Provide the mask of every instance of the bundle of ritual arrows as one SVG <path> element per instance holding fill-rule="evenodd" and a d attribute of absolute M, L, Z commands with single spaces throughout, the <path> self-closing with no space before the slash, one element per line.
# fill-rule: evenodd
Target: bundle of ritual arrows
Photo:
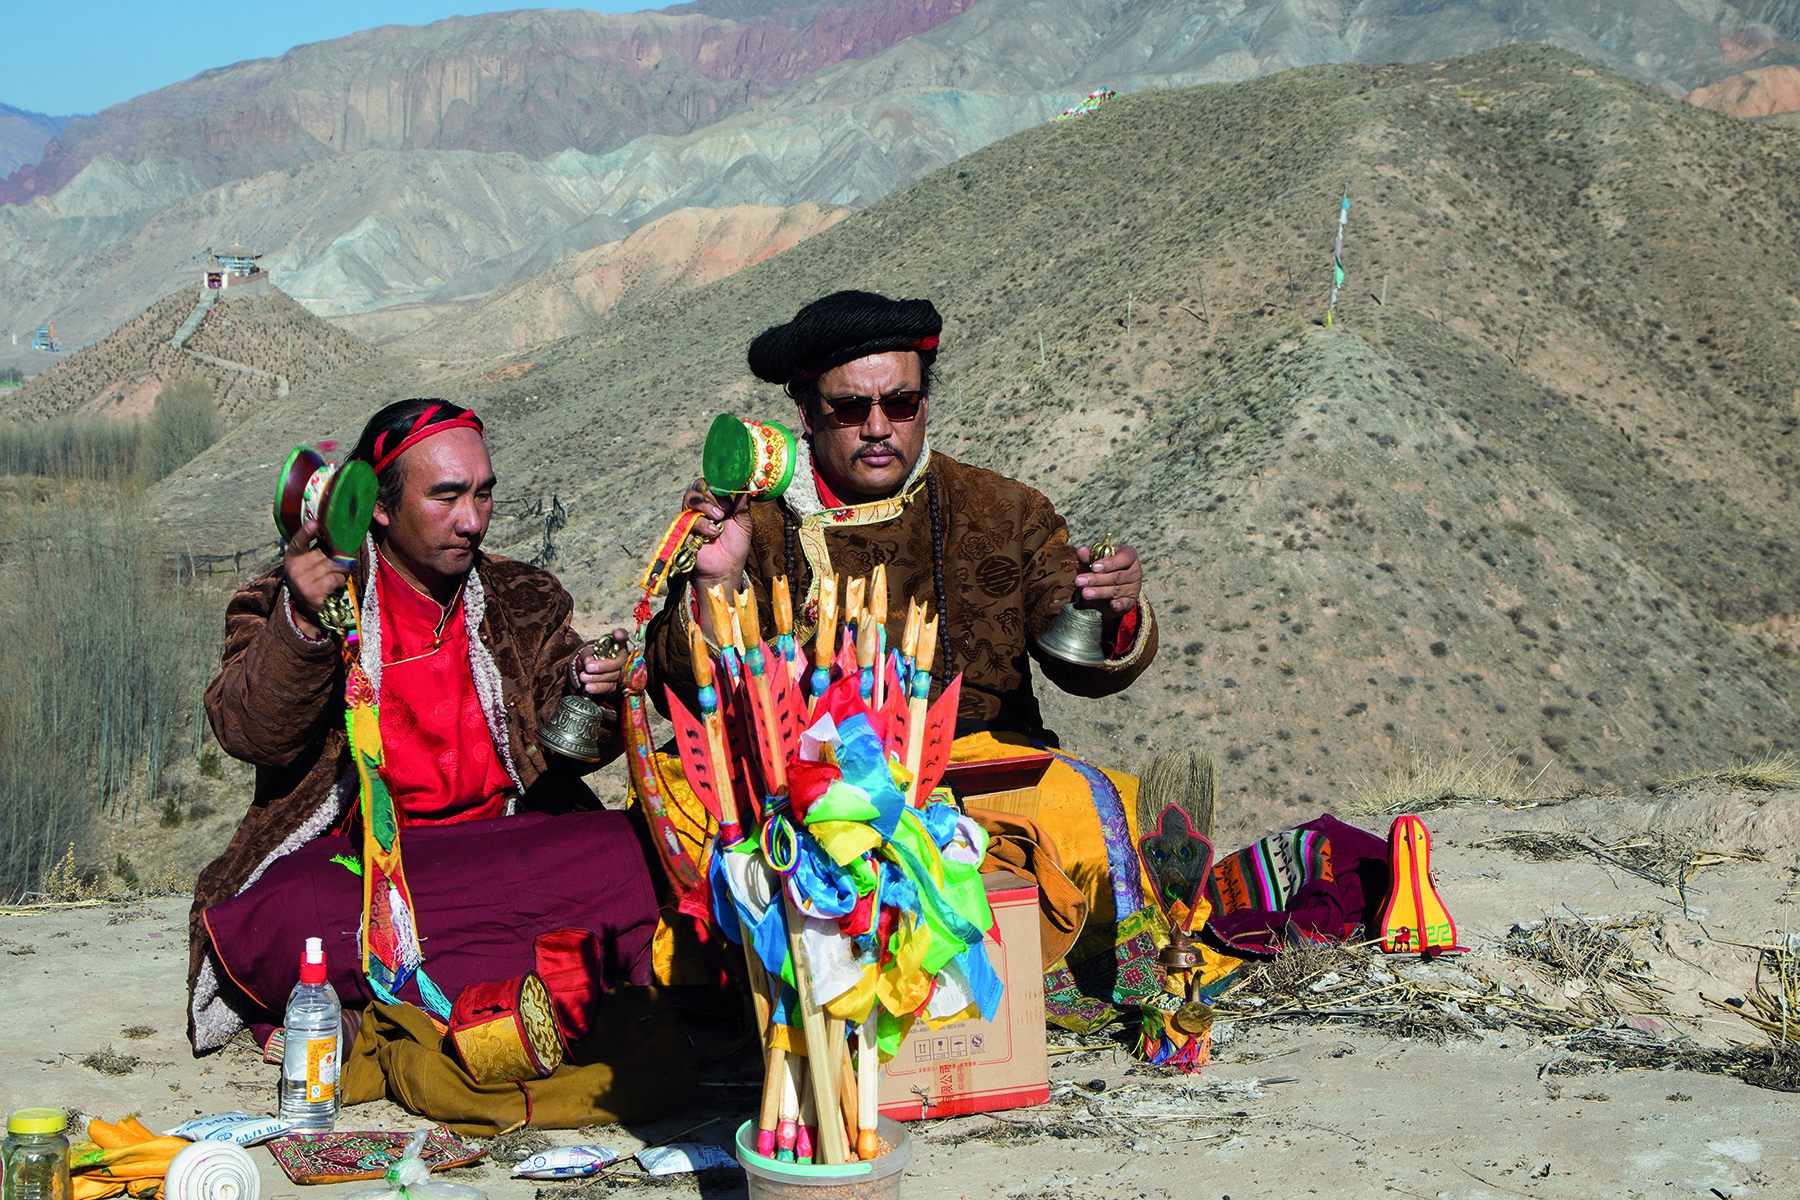
<path fill-rule="evenodd" d="M 923 603 L 909 605 L 899 646 L 888 645 L 886 571 L 878 566 L 871 578 L 848 580 L 839 609 L 839 580 L 820 580 L 817 630 L 809 659 L 797 641 L 787 579 L 775 579 L 771 591 L 775 647 L 764 642 L 754 594 L 708 592 L 704 619 L 690 634 L 699 715 L 668 694 L 684 774 L 720 827 L 707 867 L 712 916 L 729 940 L 743 946 L 767 1065 L 756 1149 L 770 1159 L 839 1165 L 886 1151 L 877 1134 L 878 1074 L 917 1018 L 935 1027 L 976 1015 L 992 1020 L 1003 991 L 983 944 L 993 920 L 979 873 L 988 835 L 957 807 L 948 789 L 938 789 L 954 733 L 960 676 L 929 702 L 937 624 Z"/>

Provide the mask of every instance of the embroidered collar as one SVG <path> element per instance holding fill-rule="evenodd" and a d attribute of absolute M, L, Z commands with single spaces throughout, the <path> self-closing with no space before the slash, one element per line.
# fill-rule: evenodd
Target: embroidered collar
<path fill-rule="evenodd" d="M 816 629 L 820 581 L 826 574 L 834 574 L 825 535 L 827 529 L 879 524 L 898 518 L 925 483 L 931 458 L 929 439 L 925 439 L 915 466 L 902 487 L 891 496 L 866 503 L 827 508 L 819 498 L 809 444 L 804 438 L 798 441 L 799 456 L 793 480 L 782 500 L 800 520 L 798 539 L 812 576 L 796 616 L 796 633 L 802 642 L 811 637 Z"/>
<path fill-rule="evenodd" d="M 925 438 L 913 469 L 899 490 L 890 497 L 863 503 L 828 508 L 819 495 L 809 439 L 797 438 L 797 461 L 793 479 L 782 500 L 804 524 L 810 518 L 820 518 L 832 524 L 866 524 L 888 519 L 897 514 L 922 484 L 929 467 L 931 452 L 929 438 Z"/>

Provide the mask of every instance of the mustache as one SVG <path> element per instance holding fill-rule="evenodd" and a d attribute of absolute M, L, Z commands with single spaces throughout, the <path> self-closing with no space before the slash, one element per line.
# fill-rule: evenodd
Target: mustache
<path fill-rule="evenodd" d="M 902 457 L 900 450 L 890 443 L 882 442 L 860 448 L 853 457 L 857 459 L 874 456 Z"/>

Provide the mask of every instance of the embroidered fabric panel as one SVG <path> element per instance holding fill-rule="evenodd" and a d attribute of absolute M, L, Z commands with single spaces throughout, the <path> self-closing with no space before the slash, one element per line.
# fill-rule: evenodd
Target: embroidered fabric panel
<path fill-rule="evenodd" d="M 411 1132 L 341 1131 L 323 1134 L 290 1135 L 270 1141 L 267 1146 L 290 1179 L 297 1184 L 324 1184 L 381 1178 L 400 1157 Z M 437 1171 L 474 1162 L 487 1152 L 465 1141 L 441 1125 L 430 1132 L 420 1156 L 430 1170 Z"/>

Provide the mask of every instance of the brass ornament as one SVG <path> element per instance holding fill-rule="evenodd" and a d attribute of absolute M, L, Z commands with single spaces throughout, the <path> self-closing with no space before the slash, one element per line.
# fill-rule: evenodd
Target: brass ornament
<path fill-rule="evenodd" d="M 1200 958 L 1187 934 L 1179 928 L 1171 928 L 1171 941 L 1158 952 L 1157 960 L 1167 973 L 1192 970 L 1200 964 Z"/>
<path fill-rule="evenodd" d="M 341 637 L 356 627 L 356 614 L 354 604 L 346 587 L 328 596 L 320 607 L 318 615 L 319 623 L 327 630 Z"/>
<path fill-rule="evenodd" d="M 1179 1008 L 1171 1019 L 1177 1029 L 1190 1036 L 1200 1036 L 1205 1034 L 1212 1028 L 1214 1017 L 1213 1011 L 1204 1002 L 1197 1000 L 1190 1000 Z"/>
<path fill-rule="evenodd" d="M 1107 661 L 1103 646 L 1103 617 L 1098 611 L 1071 601 L 1065 604 L 1051 627 L 1039 640 L 1039 648 L 1053 657 L 1081 666 L 1099 666 Z"/>

